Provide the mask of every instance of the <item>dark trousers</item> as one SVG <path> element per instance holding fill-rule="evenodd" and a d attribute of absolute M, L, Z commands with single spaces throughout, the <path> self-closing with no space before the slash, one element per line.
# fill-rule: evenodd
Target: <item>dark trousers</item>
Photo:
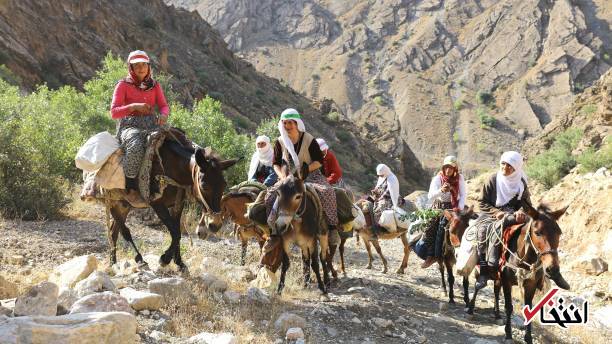
<path fill-rule="evenodd" d="M 437 219 L 432 220 L 433 222 L 428 229 L 425 234 L 425 241 L 427 245 L 427 257 L 432 256 L 437 258 L 442 257 L 443 253 L 443 249 L 444 237 L 445 232 L 448 221 L 444 216 L 441 216 Z"/>

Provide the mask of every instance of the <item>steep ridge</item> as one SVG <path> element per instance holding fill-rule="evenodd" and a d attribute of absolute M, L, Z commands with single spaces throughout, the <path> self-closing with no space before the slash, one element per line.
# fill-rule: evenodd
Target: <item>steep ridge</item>
<path fill-rule="evenodd" d="M 457 1 L 426 0 L 420 1 L 384 0 L 372 2 L 361 0 L 263 0 L 254 2 L 243 0 L 165 0 L 170 3 L 196 10 L 219 31 L 232 50 L 238 52 L 265 74 L 280 78 L 290 86 L 306 95 L 333 99 L 340 107 L 344 115 L 359 126 L 362 134 L 392 156 L 401 156 L 404 149 L 410 149 L 426 169 L 436 168 L 441 158 L 448 153 L 457 153 L 466 173 L 473 175 L 492 163 L 503 150 L 516 149 L 525 139 L 536 135 L 572 103 L 574 96 L 610 69 L 612 51 L 609 36 L 612 13 L 605 1 L 551 1 L 545 0 Z M 479 94 L 490 95 L 486 104 L 481 104 Z"/>
<path fill-rule="evenodd" d="M 278 114 L 286 107 L 295 107 L 303 113 L 309 130 L 316 135 L 325 137 L 336 151 L 350 181 L 364 189 L 374 181 L 374 168 L 379 161 L 392 165 L 401 177 L 403 191 L 407 192 L 424 183 L 422 171 L 417 161 L 402 161 L 386 155 L 357 135 L 354 125 L 348 121 L 329 122 L 324 108 L 315 107 L 310 100 L 300 95 L 277 80 L 257 72 L 250 63 L 235 57 L 218 33 L 196 13 L 166 5 L 160 0 L 129 1 L 125 0 L 84 2 L 72 0 L 58 2 L 9 0 L 0 3 L 0 61 L 21 80 L 22 86 L 32 89 L 35 85 L 45 82 L 52 88 L 67 84 L 82 88 L 83 82 L 91 78 L 100 66 L 102 59 L 109 51 L 122 56 L 135 49 L 143 49 L 151 53 L 156 69 L 171 74 L 173 88 L 186 103 L 207 94 L 222 101 L 225 112 L 239 123 L 241 131 L 252 132 L 262 120 Z M 401 158 L 408 158 L 412 154 L 406 154 Z"/>

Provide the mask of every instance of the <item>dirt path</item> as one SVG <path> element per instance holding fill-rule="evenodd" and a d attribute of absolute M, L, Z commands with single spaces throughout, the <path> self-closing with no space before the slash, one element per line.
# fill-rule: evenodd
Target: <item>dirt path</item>
<path fill-rule="evenodd" d="M 307 343 L 484 343 L 503 342 L 503 327 L 496 324 L 493 317 L 492 287 L 485 289 L 477 304 L 477 314 L 471 318 L 465 317 L 460 277 L 455 279 L 455 304 L 449 305 L 440 285 L 439 272 L 436 265 L 424 270 L 419 267 L 421 260 L 412 253 L 405 276 L 392 273 L 382 274 L 381 260 L 375 256 L 374 269 L 366 270 L 367 254 L 362 244 L 357 248 L 353 237 L 346 244 L 347 274 L 330 290 L 328 302 L 322 302 L 315 286 L 307 289 L 301 287 L 301 263 L 297 258 L 297 249 L 287 277 L 287 287 L 280 298 L 272 294 L 271 308 L 256 310 L 229 306 L 209 298 L 204 301 L 206 310 L 195 310 L 189 319 L 198 318 L 188 327 L 160 327 L 158 323 L 183 316 L 178 311 L 168 308 L 152 314 L 139 314 L 139 333 L 144 343 L 177 342 L 182 338 L 206 330 L 225 330 L 240 336 L 239 342 L 276 342 L 285 336 L 274 331 L 273 323 L 281 312 L 290 311 L 306 319 L 305 333 Z M 4 275 L 18 283 L 21 290 L 44 279 L 53 268 L 73 256 L 92 253 L 99 257 L 103 270 L 107 267 L 107 244 L 102 212 L 90 219 L 41 222 L 24 222 L 6 221 L 0 222 L 1 269 Z M 239 265 L 240 246 L 233 238 L 210 241 L 194 240 L 194 247 L 183 237 L 184 258 L 192 271 L 189 280 L 196 284 L 199 264 L 204 257 L 214 257 L 228 264 Z M 145 253 L 159 255 L 169 242 L 167 233 L 160 228 L 146 226 L 131 217 L 128 222 L 137 243 Z M 402 253 L 401 240 L 381 241 L 382 250 L 389 262 L 389 271 L 395 271 L 401 262 Z M 542 331 L 535 329 L 536 342 L 579 342 L 569 338 L 541 339 Z M 256 267 L 258 247 L 254 242 L 249 245 L 248 264 Z M 230 288 L 244 294 L 247 283 L 230 283 Z M 155 328 L 167 332 L 167 336 L 160 340 L 153 339 L 152 332 Z M 521 319 L 515 316 L 514 338 L 520 342 L 523 334 L 516 324 Z M 119 256 L 125 258 L 134 256 L 129 250 L 120 250 Z"/>

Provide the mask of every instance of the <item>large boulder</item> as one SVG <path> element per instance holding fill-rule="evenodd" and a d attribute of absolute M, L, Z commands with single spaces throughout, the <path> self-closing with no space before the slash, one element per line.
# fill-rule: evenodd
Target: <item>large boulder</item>
<path fill-rule="evenodd" d="M 139 291 L 129 287 L 120 290 L 120 295 L 125 298 L 131 307 L 135 310 L 158 310 L 162 307 L 163 303 L 163 299 L 161 295 L 153 293 L 143 291 Z"/>
<path fill-rule="evenodd" d="M 599 257 L 594 255 L 588 255 L 578 258 L 572 265 L 574 269 L 580 271 L 593 275 L 599 275 L 607 271 L 608 271 L 608 265 L 606 261 Z"/>
<path fill-rule="evenodd" d="M 227 290 L 228 286 L 227 283 L 216 276 L 210 273 L 204 273 L 201 278 L 203 288 L 209 292 L 214 293 L 212 292 L 217 292 L 222 293 Z"/>
<path fill-rule="evenodd" d="M 2 299 L 15 298 L 18 294 L 18 292 L 17 285 L 14 283 L 5 279 L 4 277 L 0 275 L 0 299 Z"/>
<path fill-rule="evenodd" d="M 128 344 L 137 342 L 137 325 L 136 318 L 131 314 L 120 312 L 110 312 L 108 313 L 83 313 L 49 317 L 44 316 L 30 317 L 31 316 L 4 319 L 0 319 L 0 341 L 4 344 L 44 344 L 51 343 L 74 344 Z"/>
<path fill-rule="evenodd" d="M 98 292 L 109 291 L 117 293 L 117 289 L 114 284 L 106 273 L 99 271 L 95 271 L 86 278 L 80 281 L 76 284 L 74 289 L 77 293 L 78 297 L 82 297 Z"/>
<path fill-rule="evenodd" d="M 148 287 L 151 292 L 161 295 L 166 303 L 173 303 L 180 302 L 195 303 L 195 297 L 184 279 L 176 277 L 177 278 L 160 278 L 152 280 L 148 282 Z"/>
<path fill-rule="evenodd" d="M 59 289 L 56 284 L 49 282 L 43 282 L 30 288 L 26 294 L 20 296 L 16 299 L 14 313 L 17 316 L 26 316 L 33 315 L 52 316 L 57 314 L 58 293 Z"/>
<path fill-rule="evenodd" d="M 68 314 L 72 306 L 79 298 L 78 294 L 74 289 L 66 287 L 60 287 L 59 292 L 57 306 L 57 314 L 60 315 Z"/>
<path fill-rule="evenodd" d="M 76 284 L 78 282 L 88 277 L 91 273 L 97 269 L 98 262 L 94 255 L 84 255 L 72 259 L 55 268 L 48 281 L 55 282 L 58 286 L 63 286 L 73 288 Z"/>
<path fill-rule="evenodd" d="M 73 304 L 70 310 L 70 314 L 94 312 L 125 312 L 130 314 L 134 313 L 127 300 L 123 297 L 117 294 L 107 291 L 107 292 L 91 294 L 80 299 Z"/>

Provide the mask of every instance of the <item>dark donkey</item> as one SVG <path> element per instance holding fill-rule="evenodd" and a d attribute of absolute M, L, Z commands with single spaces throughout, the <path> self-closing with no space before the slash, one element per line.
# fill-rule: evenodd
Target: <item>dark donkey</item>
<path fill-rule="evenodd" d="M 531 307 L 536 289 L 543 289 L 545 276 L 554 281 L 560 288 L 568 290 L 571 288 L 560 273 L 558 253 L 559 239 L 562 233 L 556 221 L 566 212 L 567 207 L 552 212 L 546 205 L 541 204 L 536 210 L 527 203 L 523 203 L 524 210 L 525 208 L 530 219 L 517 229 L 518 235 L 516 233 L 509 241 L 506 252 L 508 257 L 506 265 L 501 274 L 500 284 L 503 289 L 506 315 L 505 324 L 506 340 L 512 340 L 511 317 L 513 310 L 511 290 L 513 285 L 520 285 L 523 291 L 524 299 L 523 304 Z M 531 324 L 527 324 L 525 330 L 524 340 L 528 343 L 532 343 Z M 478 289 L 476 290 L 470 303 L 468 312 L 473 312 Z M 463 226 L 460 221 L 450 224 Z M 498 312 L 497 299 L 496 301 L 496 313 Z"/>
<path fill-rule="evenodd" d="M 310 281 L 310 266 L 314 272 L 321 292 L 326 294 L 326 288 L 329 284 L 329 270 L 327 262 L 328 246 L 327 228 L 323 216 L 323 210 L 316 196 L 307 191 L 304 181 L 308 175 L 308 166 L 304 163 L 301 170 L 283 180 L 277 190 L 278 196 L 278 217 L 274 225 L 279 229 L 284 229 L 282 236 L 282 250 L 281 257 L 282 269 L 277 293 L 281 293 L 285 283 L 285 276 L 290 264 L 289 254 L 290 250 L 289 244 L 296 241 L 302 252 L 304 282 L 306 287 Z M 323 281 L 322 281 L 319 268 L 319 243 L 323 274 Z"/>
<path fill-rule="evenodd" d="M 181 236 L 180 225 L 186 190 L 190 190 L 205 209 L 198 228 L 198 233 L 201 237 L 206 229 L 216 233 L 221 226 L 220 203 L 226 184 L 223 174 L 224 170 L 232 166 L 238 160 L 221 160 L 207 149 L 196 149 L 194 153 L 175 141 L 165 141 L 158 150 L 163 164 L 155 162 L 151 172 L 151 186 L 152 190 L 160 187 L 152 182 L 162 176 L 166 176 L 178 184 L 170 183 L 163 190 L 162 196 L 149 204 L 156 214 L 168 229 L 171 236 L 171 242 L 169 247 L 160 258 L 160 265 L 167 265 L 173 259 L 182 272 L 187 270 L 180 256 L 180 240 Z M 108 236 L 110 247 L 110 256 L 111 264 L 116 263 L 116 244 L 119 231 L 125 240 L 131 244 L 136 253 L 135 259 L 138 264 L 145 264 L 142 257 L 133 240 L 129 229 L 125 224 L 128 214 L 133 207 L 123 199 L 114 199 L 108 201 L 107 205 L 113 220 L 108 229 Z M 173 213 L 168 209 L 174 206 Z"/>

